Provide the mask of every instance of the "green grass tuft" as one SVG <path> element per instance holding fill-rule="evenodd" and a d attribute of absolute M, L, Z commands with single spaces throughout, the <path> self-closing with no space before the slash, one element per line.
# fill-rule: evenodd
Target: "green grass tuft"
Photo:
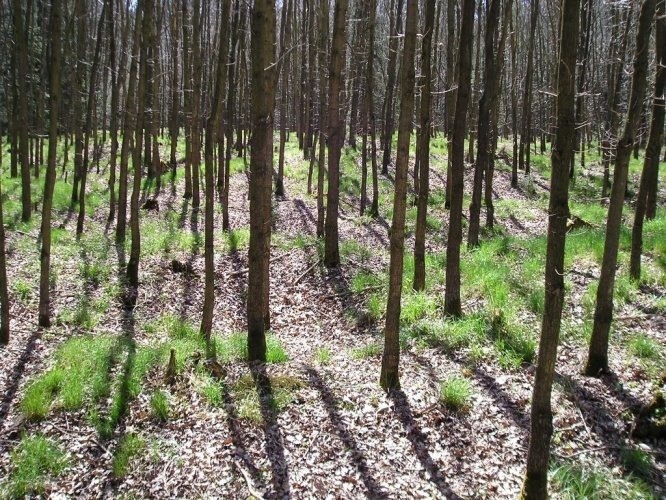
<path fill-rule="evenodd" d="M 165 422 L 169 420 L 170 414 L 170 406 L 167 395 L 163 391 L 159 390 L 155 391 L 151 397 L 150 402 L 151 414 L 156 421 L 160 422 Z"/>
<path fill-rule="evenodd" d="M 130 464 L 133 458 L 139 454 L 145 447 L 145 441 L 135 434 L 130 433 L 124 436 L 115 451 L 114 454 L 112 465 L 115 478 L 122 479 L 127 475 L 130 469 Z"/>
<path fill-rule="evenodd" d="M 372 342 L 354 349 L 351 352 L 351 358 L 359 360 L 377 356 L 382 352 L 382 348 L 378 342 Z"/>
<path fill-rule="evenodd" d="M 452 376 L 440 382 L 440 401 L 454 411 L 466 411 L 470 408 L 472 392 L 471 386 L 468 380 L 464 378 L 456 376 Z"/>
<path fill-rule="evenodd" d="M 55 441 L 40 434 L 30 436 L 24 435 L 19 443 L 12 452 L 9 474 L 5 481 L 0 482 L 0 490 L 1 496 L 9 498 L 19 498 L 46 494 L 45 485 L 49 478 L 62 474 L 69 464 L 68 456 L 58 445 Z"/>

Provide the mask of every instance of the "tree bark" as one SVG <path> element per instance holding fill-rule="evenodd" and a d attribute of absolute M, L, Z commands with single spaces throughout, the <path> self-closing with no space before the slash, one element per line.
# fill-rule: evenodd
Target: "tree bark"
<path fill-rule="evenodd" d="M 383 151 L 382 168 L 382 175 L 388 175 L 388 166 L 391 160 L 392 139 L 393 133 L 394 111 L 393 97 L 395 85 L 396 73 L 396 65 L 399 48 L 398 32 L 402 26 L 402 20 L 403 0 L 397 0 L 397 7 L 395 11 L 391 7 L 389 21 L 390 25 L 389 44 L 389 58 L 387 72 L 387 84 L 383 110 L 383 127 L 381 139 Z"/>
<path fill-rule="evenodd" d="M 29 89 L 27 76 L 28 66 L 28 49 L 27 44 L 28 40 L 27 27 L 29 23 L 30 1 L 26 7 L 26 23 L 24 23 L 22 4 L 21 0 L 12 0 L 14 35 L 16 47 L 16 53 L 15 58 L 17 65 L 16 95 L 18 96 L 18 115 L 13 118 L 14 126 L 18 133 L 18 147 L 21 169 L 21 180 L 22 190 L 21 194 L 22 208 L 22 221 L 27 222 L 31 217 L 31 188 L 28 127 L 28 93 Z"/>
<path fill-rule="evenodd" d="M 623 208 L 630 156 L 640 118 L 646 87 L 650 32 L 655 10 L 656 0 L 644 0 L 641 7 L 636 38 L 635 51 L 630 99 L 623 133 L 617 145 L 613 180 L 610 203 L 607 219 L 603 258 L 597 294 L 593 328 L 585 373 L 589 376 L 597 376 L 602 372 L 608 371 L 608 343 L 613 311 L 613 296 Z"/>
<path fill-rule="evenodd" d="M 61 27 L 60 0 L 51 0 L 51 7 L 50 32 L 51 36 L 50 79 L 50 96 L 49 133 L 48 162 L 44 188 L 41 228 L 41 238 L 42 246 L 40 256 L 40 290 L 38 323 L 40 327 L 50 327 L 50 268 L 51 246 L 51 214 L 54 188 L 56 179 L 56 162 L 58 127 L 58 115 L 61 99 L 60 67 L 61 63 Z"/>
<path fill-rule="evenodd" d="M 252 98 L 251 105 L 252 117 L 250 199 L 250 230 L 247 314 L 248 320 L 248 356 L 250 361 L 266 361 L 265 317 L 268 306 L 267 298 L 269 286 L 267 277 L 270 259 L 271 201 L 271 185 L 273 166 L 273 137 L 275 90 L 275 37 L 276 24 L 275 3 L 271 0 L 255 0 L 251 16 L 251 86 Z"/>
<path fill-rule="evenodd" d="M 207 355 L 210 359 L 215 357 L 215 353 L 211 346 L 211 337 L 215 299 L 214 288 L 214 219 L 215 215 L 214 206 L 215 197 L 214 180 L 214 151 L 218 138 L 218 124 L 222 115 L 227 71 L 227 58 L 229 35 L 230 0 L 223 0 L 221 8 L 222 25 L 219 37 L 218 56 L 213 97 L 211 104 L 211 111 L 206 123 L 205 138 L 205 213 L 204 246 L 205 274 L 204 301 L 200 331 L 207 344 Z"/>
<path fill-rule="evenodd" d="M 484 90 L 479 101 L 478 122 L 478 137 L 477 154 L 474 171 L 472 199 L 469 210 L 468 247 L 474 247 L 479 245 L 479 232 L 483 177 L 488 165 L 488 156 L 493 153 L 489 150 L 492 143 L 490 139 L 490 118 L 491 110 L 495 104 L 498 75 L 494 50 L 496 29 L 500 12 L 500 0 L 490 0 L 489 6 L 486 18 L 485 43 Z M 498 54 L 498 58 L 503 55 Z"/>
<path fill-rule="evenodd" d="M 462 13 L 457 71 L 458 88 L 456 94 L 456 103 L 452 136 L 451 157 L 451 191 L 450 220 L 448 234 L 446 270 L 445 311 L 448 315 L 457 316 L 462 315 L 460 295 L 460 247 L 462 239 L 462 211 L 464 180 L 465 147 L 464 142 L 466 133 L 467 111 L 469 100 L 471 84 L 471 67 L 474 20 L 475 0 L 464 0 L 462 9 Z"/>
<path fill-rule="evenodd" d="M 560 46 L 557 79 L 557 130 L 551 156 L 551 166 L 552 170 L 549 209 L 545 275 L 545 299 L 531 409 L 530 434 L 526 473 L 521 498 L 540 500 L 548 497 L 547 480 L 551 436 L 553 430 L 551 404 L 551 393 L 557 354 L 565 289 L 564 274 L 565 239 L 567 230 L 568 210 L 569 167 L 575 146 L 575 73 L 578 42 L 580 0 L 563 0 L 560 25 Z"/>
<path fill-rule="evenodd" d="M 399 376 L 399 338 L 404 248 L 404 234 L 407 182 L 411 125 L 414 108 L 414 100 L 416 28 L 418 16 L 418 0 L 407 0 L 407 7 L 401 78 L 401 96 L 396 165 L 394 203 L 390 242 L 389 286 L 384 336 L 385 340 L 381 371 L 380 384 L 383 389 L 388 390 L 400 387 Z"/>
<path fill-rule="evenodd" d="M 534 51 L 536 27 L 539 14 L 539 0 L 531 0 L 530 26 L 530 30 L 525 78 L 525 82 L 523 92 L 522 120 L 519 151 L 519 168 L 529 175 L 530 169 L 530 145 L 532 113 L 531 107 L 532 101 L 532 79 L 534 71 Z"/>
<path fill-rule="evenodd" d="M 423 77 L 423 85 L 421 89 L 420 112 L 420 125 L 418 133 L 419 152 L 420 158 L 419 166 L 420 170 L 415 234 L 414 251 L 414 267 L 413 290 L 420 291 L 425 289 L 425 250 L 426 222 L 429 191 L 429 168 L 430 146 L 432 74 L 431 54 L 432 50 L 432 37 L 434 28 L 435 0 L 427 0 L 426 5 L 424 31 L 421 43 L 422 50 L 421 57 L 421 70 Z"/>
<path fill-rule="evenodd" d="M 85 212 L 85 198 L 87 183 L 87 176 L 89 156 L 89 144 L 90 134 L 92 126 L 93 112 L 96 100 L 96 90 L 98 68 L 101 55 L 101 48 L 103 36 L 103 30 L 105 19 L 105 12 L 109 0 L 103 2 L 102 11 L 97 28 L 95 46 L 93 60 L 91 68 L 88 93 L 86 117 L 84 135 L 83 160 L 82 167 L 80 173 L 80 189 L 78 199 L 79 205 L 79 209 L 76 232 L 77 238 L 82 234 L 84 226 Z"/>
<path fill-rule="evenodd" d="M 328 122 L 327 111 L 326 90 L 327 76 L 326 71 L 328 60 L 329 49 L 328 45 L 329 31 L 329 17 L 328 0 L 321 0 L 318 22 L 318 41 L 317 39 L 319 54 L 319 80 L 318 84 L 319 96 L 319 132 L 320 136 L 319 147 L 317 181 L 317 224 L 316 233 L 318 237 L 324 236 L 325 222 L 324 189 L 326 152 L 326 141 L 328 137 L 327 122 Z"/>
<path fill-rule="evenodd" d="M 664 98 L 664 92 L 666 88 L 666 29 L 665 4 L 663 0 L 659 0 L 657 5 L 656 28 L 656 72 L 651 121 L 648 141 L 645 153 L 644 165 L 635 207 L 634 223 L 632 230 L 632 239 L 630 263 L 630 275 L 635 280 L 640 280 L 641 270 L 641 259 L 643 244 L 643 226 L 648 199 L 648 194 L 652 186 L 656 186 L 658 178 L 658 168 L 662 145 L 666 102 Z"/>
<path fill-rule="evenodd" d="M 345 58 L 345 25 L 348 0 L 335 0 L 335 6 L 329 77 L 328 130 L 328 188 L 325 227 L 325 248 L 324 263 L 327 268 L 336 268 L 340 262 L 338 234 L 339 187 L 339 167 L 342 142 L 343 124 L 340 117 L 340 91 L 343 85 L 342 78 L 342 71 Z"/>

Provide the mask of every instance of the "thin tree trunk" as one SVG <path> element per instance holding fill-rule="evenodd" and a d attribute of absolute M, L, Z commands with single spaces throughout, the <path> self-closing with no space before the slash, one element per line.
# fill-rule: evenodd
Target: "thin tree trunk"
<path fill-rule="evenodd" d="M 389 57 L 387 73 L 387 85 L 383 110 L 383 129 L 381 139 L 383 151 L 382 170 L 382 175 L 388 175 L 388 166 L 391 160 L 392 139 L 393 133 L 394 111 L 393 97 L 394 93 L 396 74 L 396 65 L 399 49 L 398 32 L 402 26 L 402 20 L 403 0 L 397 0 L 397 6 L 396 10 L 390 9 L 390 14 Z M 393 19 L 396 19 L 393 25 Z"/>
<path fill-rule="evenodd" d="M 462 315 L 460 295 L 460 247 L 462 239 L 462 211 L 464 180 L 464 166 L 465 159 L 464 142 L 466 133 L 467 111 L 470 96 L 472 47 L 473 40 L 475 0 L 463 0 L 458 61 L 457 68 L 458 89 L 457 89 L 451 152 L 451 192 L 450 219 L 448 235 L 446 270 L 445 311 L 448 315 L 458 316 Z"/>
<path fill-rule="evenodd" d="M 6 259 L 5 236 L 3 212 L 2 177 L 0 175 L 0 345 L 4 345 L 8 344 L 10 336 L 10 307 L 8 291 L 8 285 L 6 267 Z M 3 135 L 0 133 L 0 143 Z M 2 145 L 0 144 L 0 151 Z"/>
<path fill-rule="evenodd" d="M 269 288 L 268 274 L 270 259 L 271 215 L 271 191 L 273 164 L 273 142 L 275 87 L 275 38 L 276 24 L 275 3 L 271 0 L 255 0 L 251 16 L 251 86 L 252 98 L 251 102 L 252 120 L 250 198 L 250 242 L 248 254 L 249 262 L 247 313 L 248 323 L 248 357 L 250 361 L 266 361 L 266 312 L 269 306 L 267 299 Z"/>
<path fill-rule="evenodd" d="M 80 174 L 79 210 L 77 222 L 76 234 L 78 238 L 83 232 L 85 216 L 85 198 L 87 183 L 87 177 L 89 154 L 89 144 L 90 134 L 92 126 L 93 112 L 95 105 L 95 98 L 98 68 L 100 60 L 103 35 L 103 29 L 105 21 L 105 10 L 107 7 L 107 1 L 105 1 L 102 7 L 102 12 L 97 26 L 95 47 L 90 76 L 84 136 L 83 162 Z"/>
<path fill-rule="evenodd" d="M 412 118 L 414 110 L 414 92 L 415 72 L 414 65 L 416 46 L 416 28 L 418 16 L 418 0 L 407 0 L 407 7 L 401 78 L 401 97 L 396 164 L 394 206 L 390 242 L 389 286 L 384 336 L 385 340 L 381 371 L 380 384 L 383 389 L 388 390 L 400 387 L 399 376 L 399 338 L 404 248 L 404 234 L 410 134 Z"/>
<path fill-rule="evenodd" d="M 468 247 L 474 247 L 479 245 L 479 238 L 480 216 L 483 180 L 483 176 L 487 169 L 492 141 L 490 139 L 490 115 L 495 103 L 498 74 L 496 66 L 496 60 L 494 51 L 495 33 L 500 12 L 500 0 L 491 0 L 486 17 L 485 44 L 484 89 L 479 101 L 478 122 L 478 141 L 477 154 L 474 171 L 472 199 L 469 210 Z M 504 55 L 498 54 L 498 58 Z"/>
<path fill-rule="evenodd" d="M 531 409 L 530 434 L 526 471 L 521 498 L 540 500 L 548 497 L 547 488 L 547 479 L 551 437 L 553 430 L 551 404 L 551 393 L 555 367 L 565 289 L 564 272 L 565 241 L 568 216 L 568 193 L 569 181 L 568 170 L 575 146 L 575 73 L 578 42 L 580 0 L 563 0 L 560 27 L 560 45 L 557 88 L 557 131 L 551 158 L 552 173 L 548 219 L 548 228 L 545 275 L 545 301 Z"/>
<path fill-rule="evenodd" d="M 414 250 L 414 266 L 413 289 L 417 291 L 425 290 L 425 253 L 426 221 L 429 191 L 429 168 L 430 146 L 431 111 L 432 73 L 431 57 L 432 47 L 432 37 L 434 28 L 435 0 L 427 0 L 426 4 L 424 32 L 421 42 L 422 47 L 421 60 L 421 70 L 423 77 L 423 85 L 421 89 L 420 114 L 420 126 L 418 135 L 420 162 L 420 183 L 418 192 Z"/>
<path fill-rule="evenodd" d="M 531 0 L 530 27 L 530 32 L 528 44 L 528 50 L 522 106 L 522 120 L 519 150 L 519 168 L 529 175 L 530 169 L 530 143 L 531 129 L 532 111 L 531 107 L 532 103 L 532 79 L 534 71 L 534 51 L 536 27 L 539 14 L 539 0 Z"/>
<path fill-rule="evenodd" d="M 130 221 L 131 239 L 130 256 L 126 270 L 127 280 L 129 287 L 126 303 L 129 307 L 134 307 L 137 298 L 139 281 L 140 237 L 140 220 L 139 199 L 141 187 L 142 167 L 141 154 L 143 142 L 143 136 L 145 109 L 145 97 L 147 82 L 147 49 L 146 44 L 141 44 L 141 57 L 137 91 L 137 105 L 132 162 L 134 170 L 133 177 L 133 188 L 130 203 Z M 153 20 L 153 0 L 143 0 L 143 16 L 141 20 L 143 39 L 150 40 L 149 34 Z"/>
<path fill-rule="evenodd" d="M 58 112 L 60 107 L 61 97 L 60 69 L 61 53 L 61 35 L 60 0 L 51 0 L 51 16 L 49 29 L 51 36 L 50 79 L 50 95 L 49 132 L 48 163 L 45 179 L 41 228 L 41 238 L 42 246 L 40 256 L 40 290 L 38 323 L 40 327 L 50 327 L 50 278 L 51 236 L 51 214 L 54 188 L 56 179 L 56 164 L 58 121 Z"/>
<path fill-rule="evenodd" d="M 206 122 L 205 141 L 205 209 L 204 248 L 205 272 L 204 303 L 200 331 L 206 342 L 208 358 L 215 357 L 215 353 L 211 346 L 211 337 L 215 299 L 214 288 L 214 277 L 215 273 L 214 264 L 214 198 L 215 194 L 214 183 L 214 150 L 217 142 L 218 124 L 223 111 L 223 96 L 225 89 L 227 69 L 228 31 L 230 12 L 230 0 L 224 0 L 221 7 L 222 25 L 219 39 L 218 56 L 213 97 L 211 104 L 211 112 Z"/>
<path fill-rule="evenodd" d="M 594 322 L 587 364 L 584 372 L 589 376 L 596 376 L 608 370 L 608 350 L 609 334 L 613 311 L 613 296 L 623 208 L 630 156 L 640 118 L 646 87 L 650 32 L 655 10 L 656 0 L 644 0 L 639 18 L 630 98 L 624 131 L 618 143 L 616 152 L 613 182 L 607 220 L 603 259 L 596 299 Z"/>
<path fill-rule="evenodd" d="M 14 125 L 18 133 L 19 143 L 19 153 L 21 168 L 21 176 L 22 192 L 21 196 L 22 206 L 22 221 L 27 222 L 31 217 L 31 187 L 28 126 L 28 93 L 29 89 L 27 76 L 28 66 L 27 27 L 29 23 L 31 0 L 26 6 L 26 23 L 24 24 L 22 4 L 21 0 L 12 0 L 14 38 L 16 45 L 17 79 L 16 84 L 18 99 L 18 116 L 13 117 Z"/>
<path fill-rule="evenodd" d="M 329 76 L 328 131 L 328 189 L 325 226 L 325 248 L 324 263 L 327 268 L 336 268 L 340 262 L 338 234 L 339 188 L 339 167 L 342 142 L 343 124 L 340 117 L 340 91 L 343 86 L 342 77 L 342 70 L 345 58 L 345 25 L 348 0 L 335 0 L 335 6 Z"/>
<path fill-rule="evenodd" d="M 329 137 L 327 127 L 328 118 L 327 113 L 326 89 L 327 77 L 326 71 L 328 60 L 329 49 L 328 45 L 329 29 L 329 0 L 321 0 L 318 26 L 319 74 L 318 91 L 319 89 L 319 130 L 320 136 L 318 162 L 317 183 L 317 226 L 316 233 L 318 237 L 324 236 L 325 217 L 324 196 L 324 191 L 326 151 L 326 139 Z"/>

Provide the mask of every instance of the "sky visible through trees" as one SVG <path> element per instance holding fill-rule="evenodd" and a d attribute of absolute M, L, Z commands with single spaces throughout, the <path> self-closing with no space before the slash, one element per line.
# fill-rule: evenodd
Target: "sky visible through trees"
<path fill-rule="evenodd" d="M 0 0 L 0 499 L 30 496 L 294 498 L 663 498 L 666 493 L 666 199 L 663 141 L 666 70 L 666 0 L 98 0 Z"/>

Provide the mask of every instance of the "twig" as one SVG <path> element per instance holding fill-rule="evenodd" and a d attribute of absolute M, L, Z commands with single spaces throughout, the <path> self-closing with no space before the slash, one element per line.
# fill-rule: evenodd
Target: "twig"
<path fill-rule="evenodd" d="M 259 491 L 254 487 L 252 479 L 249 474 L 238 462 L 234 461 L 233 463 L 240 472 L 246 482 L 249 491 L 251 495 L 260 500 L 262 500 L 265 498 L 263 493 Z"/>
<path fill-rule="evenodd" d="M 581 420 L 583 424 L 587 435 L 589 439 L 591 439 L 591 435 L 588 427 L 586 423 L 583 415 L 581 410 L 579 406 L 576 406 L 576 407 L 581 418 Z"/>
<path fill-rule="evenodd" d="M 311 265 L 300 275 L 297 278 L 292 284 L 292 286 L 294 286 L 298 284 L 310 271 L 318 265 L 321 261 L 322 260 L 318 259 Z"/>

